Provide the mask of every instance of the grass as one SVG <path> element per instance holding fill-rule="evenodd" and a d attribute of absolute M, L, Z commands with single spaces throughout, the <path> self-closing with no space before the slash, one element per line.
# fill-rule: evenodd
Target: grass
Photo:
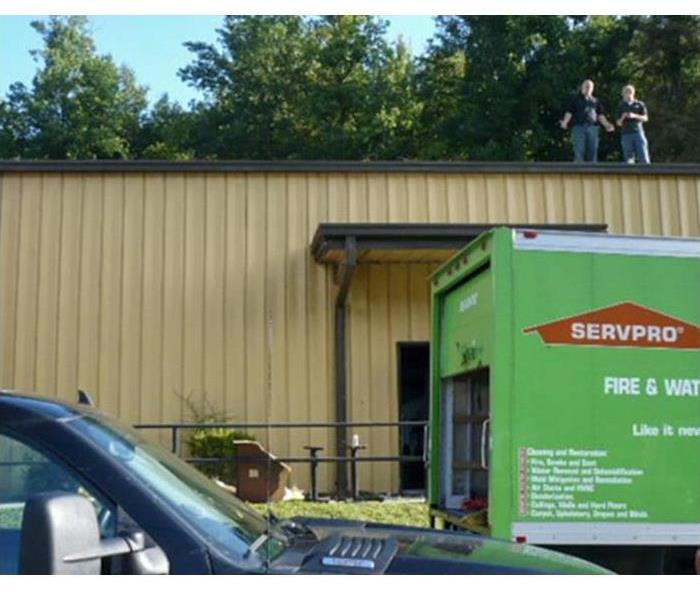
<path fill-rule="evenodd" d="M 300 500 L 290 500 L 265 504 L 250 504 L 258 513 L 265 514 L 269 507 L 278 518 L 287 518 L 297 516 L 302 516 L 345 519 L 423 527 L 428 527 L 428 509 L 427 504 L 420 502 L 403 502 L 399 501 L 387 502 L 370 501 L 354 502 L 311 502 Z"/>
<path fill-rule="evenodd" d="M 305 516 L 327 518 L 334 518 L 424 527 L 428 527 L 428 509 L 427 504 L 420 502 L 403 502 L 399 501 L 385 502 L 372 501 L 352 502 L 311 502 L 299 500 L 286 501 L 267 504 L 250 504 L 251 508 L 264 515 L 269 507 L 275 515 L 281 518 L 288 518 L 296 516 Z M 21 524 L 22 505 L 6 505 L 0 507 L 0 528 L 19 528 Z"/>

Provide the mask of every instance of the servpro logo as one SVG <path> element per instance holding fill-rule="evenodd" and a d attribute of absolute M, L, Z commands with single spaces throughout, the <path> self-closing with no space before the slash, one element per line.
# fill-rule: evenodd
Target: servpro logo
<path fill-rule="evenodd" d="M 632 302 L 624 302 L 619 304 L 523 329 L 526 334 L 537 332 L 546 344 L 661 348 L 700 349 L 700 326 L 680 320 Z"/>

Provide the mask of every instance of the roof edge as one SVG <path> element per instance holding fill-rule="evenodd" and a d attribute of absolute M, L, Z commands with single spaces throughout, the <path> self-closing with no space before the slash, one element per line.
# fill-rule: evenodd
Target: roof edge
<path fill-rule="evenodd" d="M 318 224 L 310 245 L 310 250 L 316 262 L 325 262 L 324 257 L 327 252 L 344 248 L 346 237 L 354 237 L 358 250 L 380 247 L 385 250 L 408 249 L 460 249 L 480 235 L 496 228 L 549 230 L 579 232 L 585 231 L 606 233 L 608 227 L 607 223 L 444 223 L 403 223 L 389 222 L 367 223 L 332 223 L 322 222 Z"/>
<path fill-rule="evenodd" d="M 263 173 L 324 172 L 359 173 L 387 173 L 391 172 L 408 173 L 513 173 L 518 174 L 539 173 L 604 174 L 633 175 L 685 175 L 700 176 L 700 163 L 659 163 L 647 165 L 616 163 L 532 162 L 483 162 L 449 161 L 264 161 L 245 160 L 225 161 L 201 160 L 180 161 L 160 160 L 0 160 L 0 173 L 24 172 L 165 172 Z"/>

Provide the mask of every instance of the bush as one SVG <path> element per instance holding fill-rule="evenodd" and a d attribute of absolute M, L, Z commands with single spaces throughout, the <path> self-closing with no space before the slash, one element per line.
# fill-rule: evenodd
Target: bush
<path fill-rule="evenodd" d="M 191 458 L 227 458 L 225 462 L 195 463 L 196 467 L 210 477 L 214 477 L 229 485 L 235 485 L 237 477 L 237 464 L 234 459 L 236 450 L 234 440 L 250 440 L 254 437 L 242 432 L 228 429 L 218 428 L 214 429 L 196 429 L 186 442 Z"/>
<path fill-rule="evenodd" d="M 253 436 L 244 432 L 225 428 L 199 428 L 192 430 L 185 440 L 190 458 L 223 458 L 228 459 L 222 462 L 200 463 L 194 463 L 197 468 L 209 477 L 216 478 L 229 485 L 235 485 L 237 477 L 237 465 L 235 459 L 235 440 L 255 440 Z M 217 423 L 222 423 L 229 420 L 226 413 L 211 406 L 207 398 L 206 394 L 202 394 L 201 402 L 197 403 L 191 400 L 191 394 L 184 396 L 179 396 L 181 401 L 187 408 L 190 414 L 190 421 L 198 424 Z"/>

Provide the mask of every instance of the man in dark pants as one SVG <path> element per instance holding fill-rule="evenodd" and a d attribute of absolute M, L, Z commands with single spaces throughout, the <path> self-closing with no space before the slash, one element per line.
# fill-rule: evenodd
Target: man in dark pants
<path fill-rule="evenodd" d="M 631 85 L 627 85 L 622 89 L 623 101 L 619 108 L 620 117 L 617 121 L 617 125 L 622 128 L 621 139 L 624 161 L 628 163 L 640 163 L 649 164 L 650 160 L 647 140 L 644 132 L 643 123 L 648 122 L 648 112 L 645 104 L 635 98 L 635 88 Z"/>
<path fill-rule="evenodd" d="M 597 162 L 598 140 L 598 123 L 602 124 L 608 132 L 614 131 L 614 125 L 607 120 L 604 114 L 604 108 L 601 102 L 593 96 L 594 83 L 590 80 L 586 80 L 581 84 L 580 93 L 570 99 L 564 116 L 560 122 L 560 126 L 565 129 L 572 124 L 572 137 L 575 162 Z"/>

